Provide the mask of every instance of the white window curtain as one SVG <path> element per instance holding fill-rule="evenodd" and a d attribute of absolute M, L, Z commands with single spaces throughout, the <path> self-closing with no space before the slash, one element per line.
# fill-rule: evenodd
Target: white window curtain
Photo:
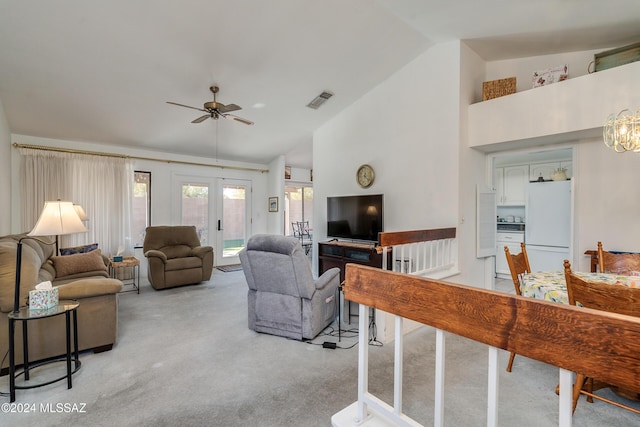
<path fill-rule="evenodd" d="M 60 236 L 60 248 L 93 243 L 98 243 L 104 255 L 115 255 L 119 248 L 123 248 L 126 254 L 133 254 L 133 247 L 131 237 L 131 210 L 134 175 L 132 160 L 123 158 L 61 152 L 24 148 L 20 148 L 21 166 L 22 225 L 25 231 L 33 228 L 44 206 L 44 201 L 57 200 L 70 201 L 83 207 L 89 219 L 85 224 L 89 230 L 88 233 Z"/>

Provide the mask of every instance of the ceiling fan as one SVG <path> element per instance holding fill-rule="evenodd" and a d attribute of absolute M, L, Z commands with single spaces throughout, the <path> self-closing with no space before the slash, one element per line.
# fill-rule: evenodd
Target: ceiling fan
<path fill-rule="evenodd" d="M 213 102 L 205 102 L 203 108 L 199 108 L 173 102 L 167 101 L 168 104 L 170 104 L 206 112 L 207 114 L 201 116 L 192 121 L 191 123 L 199 123 L 209 118 L 216 119 L 223 116 L 224 118 L 237 121 L 247 125 L 253 125 L 254 122 L 228 113 L 230 112 L 239 110 L 242 108 L 235 104 L 231 104 L 225 105 L 216 101 L 216 94 L 220 89 L 216 86 L 212 86 L 208 89 L 213 93 Z"/>

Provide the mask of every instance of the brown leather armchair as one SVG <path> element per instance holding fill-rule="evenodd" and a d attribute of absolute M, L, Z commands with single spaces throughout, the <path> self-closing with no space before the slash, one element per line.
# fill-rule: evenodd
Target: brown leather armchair
<path fill-rule="evenodd" d="M 209 280 L 211 276 L 213 267 L 213 248 L 209 246 L 201 246 L 195 226 L 151 226 L 146 228 L 146 232 L 143 247 L 143 251 L 148 260 L 148 279 L 155 290 L 197 283 Z"/>

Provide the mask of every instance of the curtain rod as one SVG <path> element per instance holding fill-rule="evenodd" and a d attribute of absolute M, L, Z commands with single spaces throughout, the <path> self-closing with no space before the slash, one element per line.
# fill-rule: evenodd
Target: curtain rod
<path fill-rule="evenodd" d="M 247 167 L 214 165 L 210 164 L 175 160 L 170 160 L 147 157 L 125 155 L 119 154 L 70 149 L 26 144 L 20 144 L 13 142 L 13 148 L 23 148 L 67 153 L 78 154 L 92 155 L 108 157 L 125 158 L 131 159 L 153 161 L 158 162 L 179 164 L 210 167 L 243 171 L 249 171 L 265 173 L 270 171 L 267 169 L 251 168 Z"/>

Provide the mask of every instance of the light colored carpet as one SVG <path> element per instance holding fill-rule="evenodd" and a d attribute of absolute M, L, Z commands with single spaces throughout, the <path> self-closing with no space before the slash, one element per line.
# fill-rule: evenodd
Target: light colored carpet
<path fill-rule="evenodd" d="M 120 294 L 119 341 L 112 351 L 99 354 L 85 353 L 81 355 L 83 366 L 73 379 L 73 388 L 67 391 L 65 381 L 33 390 L 17 391 L 17 403 L 34 412 L 0 414 L 0 425 L 34 426 L 329 426 L 332 415 L 354 402 L 357 397 L 357 346 L 347 350 L 324 349 L 320 346 L 257 333 L 247 329 L 246 285 L 242 272 L 225 273 L 215 270 L 211 282 L 155 292 L 143 278 L 141 293 Z M 499 421 L 501 426 L 557 426 L 558 399 L 554 391 L 558 380 L 558 369 L 518 355 L 511 374 L 504 372 L 509 354 L 500 351 L 500 398 Z M 448 426 L 486 426 L 487 347 L 447 334 L 445 421 Z M 435 333 L 426 327 L 410 334 L 405 341 L 405 412 L 425 425 L 432 425 Z M 582 398 L 573 420 L 575 426 L 638 425 L 638 416 L 600 402 L 588 404 Z M 370 391 L 392 404 L 393 345 L 370 347 Z M 65 411 L 45 413 L 40 404 L 66 404 L 85 405 L 83 413 Z M 345 348 L 357 341 L 351 333 L 339 344 Z M 0 390 L 8 390 L 8 377 L 0 377 Z M 321 336 L 313 342 L 338 341 L 334 336 Z M 514 289 L 507 282 L 506 291 Z"/>

